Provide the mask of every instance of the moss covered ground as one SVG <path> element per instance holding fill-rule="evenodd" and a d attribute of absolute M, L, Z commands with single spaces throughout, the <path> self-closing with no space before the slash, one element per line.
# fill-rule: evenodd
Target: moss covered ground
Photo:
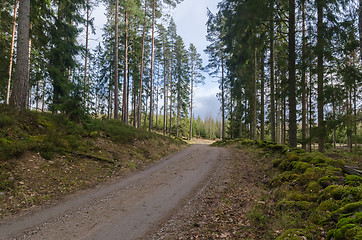
<path fill-rule="evenodd" d="M 255 206 L 249 213 L 250 221 L 255 223 L 249 230 L 256 229 L 258 238 L 263 239 L 339 239 L 357 240 L 362 239 L 362 176 L 346 174 L 343 170 L 347 160 L 340 157 L 336 158 L 331 158 L 317 152 L 307 153 L 300 149 L 293 149 L 286 146 L 264 141 L 254 141 L 238 139 L 215 143 L 219 146 L 232 146 L 243 149 L 248 148 L 258 149 L 263 155 L 268 157 L 272 163 L 273 168 L 277 170 L 264 186 L 267 194 L 261 197 L 263 204 Z M 361 161 L 361 157 L 352 157 L 355 162 Z M 261 223 L 263 227 L 259 228 Z"/>
<path fill-rule="evenodd" d="M 0 105 L 0 218 L 17 213 L 20 211 L 27 210 L 63 197 L 75 191 L 93 186 L 101 182 L 110 181 L 116 177 L 141 168 L 155 161 L 180 149 L 185 146 L 184 142 L 124 125 L 119 121 L 104 119 L 84 118 L 75 122 L 70 120 L 65 115 L 55 115 L 48 113 L 39 113 L 31 111 L 18 112 Z"/>

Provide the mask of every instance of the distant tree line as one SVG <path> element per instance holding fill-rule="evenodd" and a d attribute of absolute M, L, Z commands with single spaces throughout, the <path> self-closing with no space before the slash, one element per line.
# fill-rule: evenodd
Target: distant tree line
<path fill-rule="evenodd" d="M 193 130 L 192 105 L 195 85 L 203 82 L 202 69 L 200 55 L 193 44 L 186 47 L 181 37 L 177 35 L 175 22 L 163 11 L 177 5 L 182 0 L 102 0 L 21 0 L 0 1 L 1 12 L 0 19 L 0 102 L 11 105 L 19 109 L 32 109 L 38 111 L 50 111 L 55 114 L 62 113 L 76 120 L 84 116 L 89 116 L 119 119 L 126 124 L 151 130 L 161 128 L 164 135 L 187 136 L 191 138 Z M 94 49 L 90 49 L 90 33 L 95 31 L 93 24 L 94 20 L 92 14 L 98 4 L 106 5 L 106 22 L 103 29 L 103 40 Z M 189 122 L 188 132 L 181 131 L 181 126 L 185 121 Z"/>
<path fill-rule="evenodd" d="M 361 1 L 355 0 L 223 0 L 218 4 L 218 13 L 208 13 L 208 33 L 207 38 L 210 44 L 205 51 L 209 54 L 209 72 L 219 79 L 222 120 L 228 124 L 226 132 L 228 138 L 245 137 L 252 139 L 266 139 L 280 143 L 287 143 L 294 147 L 300 144 L 305 149 L 311 149 L 312 143 L 317 142 L 320 153 L 324 151 L 327 143 L 335 145 L 342 140 L 352 149 L 353 145 L 357 146 L 362 143 L 361 132 L 362 109 L 361 104 L 362 60 L 361 62 L 362 6 Z"/>

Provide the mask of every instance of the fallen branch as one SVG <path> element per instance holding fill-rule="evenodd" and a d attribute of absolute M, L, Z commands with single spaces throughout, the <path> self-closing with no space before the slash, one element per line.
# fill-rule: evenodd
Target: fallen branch
<path fill-rule="evenodd" d="M 361 176 L 362 174 L 362 170 L 356 169 L 355 167 L 349 166 L 344 166 L 343 168 L 343 172 L 348 173 L 346 174 Z"/>

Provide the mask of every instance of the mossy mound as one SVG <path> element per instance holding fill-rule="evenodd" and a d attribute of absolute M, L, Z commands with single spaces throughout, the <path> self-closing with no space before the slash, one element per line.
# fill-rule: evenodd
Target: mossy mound
<path fill-rule="evenodd" d="M 273 165 L 282 172 L 271 180 L 271 185 L 278 194 L 283 197 L 276 206 L 278 211 L 288 214 L 303 216 L 299 222 L 308 222 L 314 225 L 314 229 L 323 229 L 324 233 L 328 231 L 328 239 L 360 239 L 361 234 L 360 213 L 362 210 L 362 197 L 361 176 L 345 175 L 342 170 L 343 162 L 330 159 L 319 153 L 310 154 L 302 153 L 288 152 L 284 157 L 274 160 Z M 298 229 L 294 229 L 286 232 L 276 239 L 309 239 L 305 233 L 297 235 L 295 231 L 300 233 Z"/>
<path fill-rule="evenodd" d="M 141 130 L 128 125 L 123 124 L 121 121 L 105 119 L 96 119 L 89 117 L 84 117 L 75 121 L 70 120 L 67 115 L 55 115 L 48 113 L 42 113 L 25 110 L 21 112 L 9 109 L 5 105 L 0 105 L 0 161 L 4 161 L 15 158 L 19 158 L 27 151 L 39 152 L 42 157 L 49 160 L 58 154 L 62 155 L 66 153 L 75 151 L 86 152 L 92 141 L 86 141 L 86 139 L 106 138 L 111 140 L 116 143 L 127 144 L 131 144 L 138 140 L 157 139 L 166 139 L 166 137 L 153 133 Z M 181 141 L 167 138 L 170 142 Z"/>
<path fill-rule="evenodd" d="M 337 160 L 330 158 L 319 152 L 307 153 L 304 150 L 292 148 L 271 142 L 255 140 L 236 139 L 238 140 L 224 141 L 223 144 L 233 144 L 240 148 L 245 145 L 262 148 L 265 154 L 274 154 L 273 167 L 279 169 L 280 173 L 271 180 L 269 186 L 273 194 L 273 198 L 276 203 L 274 207 L 277 211 L 276 215 L 283 219 L 293 219 L 293 223 L 287 224 L 286 231 L 276 238 L 279 239 L 312 239 L 316 236 L 331 239 L 362 239 L 361 221 L 362 203 L 362 177 L 353 175 L 346 175 L 342 170 L 345 163 L 342 159 Z M 294 228 L 297 226 L 303 226 L 306 228 Z"/>

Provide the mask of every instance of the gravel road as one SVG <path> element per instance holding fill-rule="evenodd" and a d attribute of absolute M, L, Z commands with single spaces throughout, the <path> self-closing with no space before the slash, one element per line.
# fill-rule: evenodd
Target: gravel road
<path fill-rule="evenodd" d="M 16 217 L 0 224 L 0 239 L 85 239 L 100 239 L 104 240 L 117 239 L 142 239 L 158 231 L 161 225 L 173 216 L 205 186 L 226 160 L 227 150 L 222 148 L 213 148 L 206 144 L 195 144 L 171 156 L 165 158 L 143 171 L 133 174 L 114 183 L 105 185 L 101 185 L 94 189 L 81 192 L 51 207 L 45 208 L 29 215 Z"/>

